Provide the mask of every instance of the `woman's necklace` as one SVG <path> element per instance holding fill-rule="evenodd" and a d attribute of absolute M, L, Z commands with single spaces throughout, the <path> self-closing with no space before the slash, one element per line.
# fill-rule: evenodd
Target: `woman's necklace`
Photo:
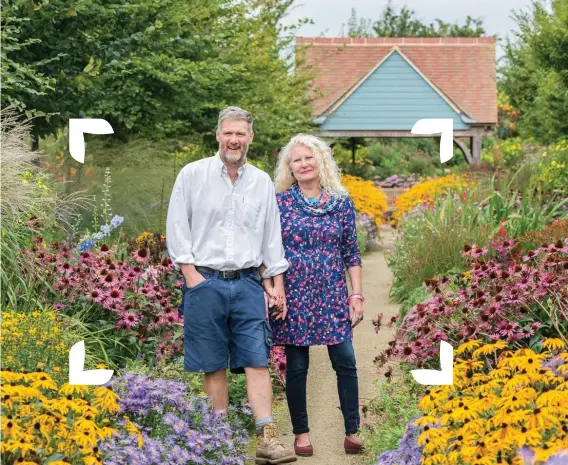
<path fill-rule="evenodd" d="M 304 194 L 302 192 L 302 194 L 308 203 L 312 206 L 316 207 L 320 205 L 322 199 L 324 194 L 324 190 L 322 189 L 318 198 L 317 199 L 314 197 L 309 197 L 309 198 Z"/>

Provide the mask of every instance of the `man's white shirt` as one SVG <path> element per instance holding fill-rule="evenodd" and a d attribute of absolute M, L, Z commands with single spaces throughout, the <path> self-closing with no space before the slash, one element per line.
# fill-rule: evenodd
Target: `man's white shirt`
<path fill-rule="evenodd" d="M 258 267 L 263 263 L 267 267 L 263 277 L 267 278 L 285 272 L 288 268 L 282 243 L 280 219 L 274 186 L 268 174 L 248 163 L 239 168 L 236 183 L 232 183 L 224 164 L 217 152 L 215 156 L 190 163 L 183 168 L 177 176 L 169 203 L 166 230 L 166 238 L 170 256 L 177 268 L 181 264 L 191 264 L 208 267 L 218 270 L 231 270 Z"/>

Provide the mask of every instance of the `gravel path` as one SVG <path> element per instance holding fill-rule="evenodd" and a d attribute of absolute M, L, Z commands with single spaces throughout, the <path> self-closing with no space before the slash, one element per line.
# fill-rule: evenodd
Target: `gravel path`
<path fill-rule="evenodd" d="M 310 458 L 298 458 L 298 463 L 317 465 L 355 465 L 369 463 L 370 458 L 365 455 L 360 456 L 346 455 L 343 450 L 344 429 L 337 391 L 336 377 L 329 360 L 326 347 L 311 347 L 310 352 L 310 369 L 308 377 L 308 413 L 310 422 L 311 438 L 314 448 L 314 456 Z M 378 376 L 372 359 L 387 345 L 391 331 L 383 326 L 378 337 L 375 333 L 372 321 L 380 311 L 384 314 L 383 323 L 388 322 L 389 318 L 397 313 L 397 306 L 389 302 L 388 293 L 390 288 L 391 276 L 382 251 L 392 248 L 392 230 L 384 226 L 381 230 L 381 250 L 366 255 L 363 260 L 363 287 L 365 298 L 365 320 L 355 328 L 354 339 L 359 379 L 360 407 L 376 396 Z M 291 429 L 287 407 L 285 400 L 276 407 L 274 412 L 282 439 L 287 443 L 292 444 L 294 439 Z M 363 424 L 366 417 L 361 416 Z"/>

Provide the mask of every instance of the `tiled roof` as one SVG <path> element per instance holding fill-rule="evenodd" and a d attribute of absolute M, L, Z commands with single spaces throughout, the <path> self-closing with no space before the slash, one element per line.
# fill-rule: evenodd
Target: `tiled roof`
<path fill-rule="evenodd" d="M 321 115 L 364 77 L 396 46 L 400 49 L 409 60 L 439 89 L 470 117 L 480 123 L 497 123 L 497 100 L 495 42 L 495 38 L 318 38 L 296 37 L 296 47 L 307 47 L 305 51 L 306 64 L 314 68 L 316 75 L 314 83 L 321 96 L 314 103 L 315 115 Z"/>

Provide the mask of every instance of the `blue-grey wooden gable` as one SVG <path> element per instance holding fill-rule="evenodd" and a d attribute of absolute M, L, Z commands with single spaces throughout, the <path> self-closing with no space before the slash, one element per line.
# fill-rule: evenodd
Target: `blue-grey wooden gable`
<path fill-rule="evenodd" d="M 320 130 L 410 130 L 417 121 L 424 118 L 454 118 L 454 130 L 464 130 L 470 127 L 461 120 L 459 115 L 405 59 L 395 50 L 345 101 L 328 116 L 320 127 Z"/>

